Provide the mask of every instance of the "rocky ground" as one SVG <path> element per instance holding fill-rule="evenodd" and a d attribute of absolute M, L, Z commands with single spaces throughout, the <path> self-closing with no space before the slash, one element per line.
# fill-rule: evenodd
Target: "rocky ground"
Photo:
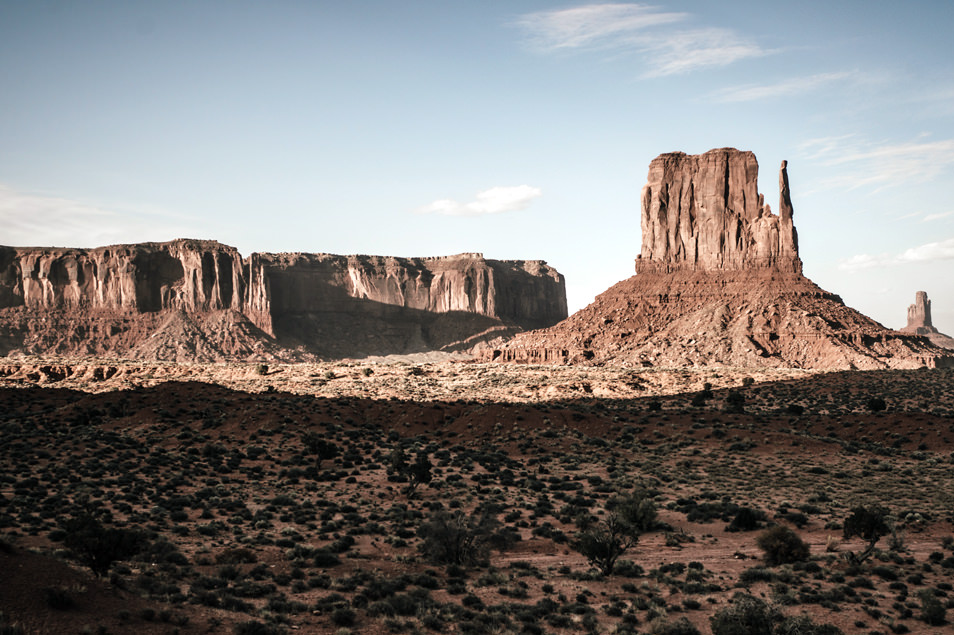
<path fill-rule="evenodd" d="M 823 373 L 775 369 L 637 369 L 494 365 L 413 359 L 309 365 L 184 365 L 26 359 L 2 364 L 0 384 L 0 625 L 10 633 L 142 632 L 515 633 L 729 633 L 718 619 L 759 614 L 782 632 L 889 633 L 954 632 L 945 617 L 953 603 L 954 371 L 932 370 Z M 612 570 L 603 572 L 583 555 L 580 540 L 619 515 L 629 499 L 654 512 Z M 842 529 L 857 506 L 888 511 L 888 526 L 866 562 L 850 562 L 867 544 Z M 134 535 L 137 551 L 117 558 L 96 578 L 71 534 L 97 537 L 100 548 Z M 789 528 L 810 550 L 783 564 L 770 563 L 758 540 L 774 524 Z M 448 536 L 468 538 L 461 552 L 446 549 Z M 409 468 L 420 460 L 426 479 Z"/>

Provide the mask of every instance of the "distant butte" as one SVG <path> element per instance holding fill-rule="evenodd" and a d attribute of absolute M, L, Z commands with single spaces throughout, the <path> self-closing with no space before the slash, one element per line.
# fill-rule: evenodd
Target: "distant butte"
<path fill-rule="evenodd" d="M 479 350 L 480 360 L 504 362 L 610 364 L 644 366 L 766 366 L 823 369 L 860 369 L 929 367 L 954 365 L 953 356 L 922 338 L 899 334 L 846 306 L 839 297 L 820 288 L 803 276 L 785 161 L 781 164 L 778 215 L 774 214 L 757 190 L 758 164 L 753 153 L 725 147 L 694 156 L 678 152 L 663 154 L 652 161 L 641 195 L 642 244 L 635 275 L 600 294 L 592 304 L 551 328 L 520 334 L 506 344 Z"/>
<path fill-rule="evenodd" d="M 925 336 L 934 344 L 943 348 L 954 349 L 954 338 L 939 332 L 933 325 L 931 314 L 931 302 L 926 292 L 919 290 L 916 294 L 915 303 L 909 306 L 907 314 L 907 326 L 901 329 L 902 333 Z"/>
<path fill-rule="evenodd" d="M 83 249 L 61 248 L 0 247 L 0 355 L 33 354 L 73 357 L 102 356 L 144 360 L 186 361 L 264 360 L 303 361 L 467 350 L 484 339 L 554 324 L 567 316 L 564 278 L 541 260 L 490 260 L 477 253 L 425 258 L 299 253 L 254 253 L 244 259 L 235 248 L 214 241 L 181 239 L 163 243 L 143 243 Z"/>

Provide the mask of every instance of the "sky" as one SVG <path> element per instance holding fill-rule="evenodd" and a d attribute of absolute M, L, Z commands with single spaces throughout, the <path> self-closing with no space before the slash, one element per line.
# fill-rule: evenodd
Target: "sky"
<path fill-rule="evenodd" d="M 859 1 L 583 3 L 514 0 L 190 2 L 0 0 L 0 245 L 90 247 L 188 237 L 214 239 L 248 253 L 292 251 L 413 256 L 481 252 L 490 259 L 543 259 L 564 274 L 571 313 L 631 274 L 640 246 L 639 194 L 651 160 L 660 153 L 732 147 L 755 152 L 760 164 L 760 190 L 776 210 L 779 162 L 786 159 L 805 275 L 888 327 L 901 328 L 917 290 L 926 290 L 933 303 L 934 326 L 954 336 L 954 43 L 954 2 L 924 0 L 901 3 Z"/>

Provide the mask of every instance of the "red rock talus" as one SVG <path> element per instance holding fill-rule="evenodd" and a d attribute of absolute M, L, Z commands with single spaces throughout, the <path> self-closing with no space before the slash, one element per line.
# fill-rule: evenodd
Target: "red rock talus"
<path fill-rule="evenodd" d="M 141 359 L 202 360 L 261 358 L 297 359 L 396 354 L 467 348 L 484 338 L 553 324 L 567 316 L 563 276 L 541 261 L 493 261 L 475 253 L 443 258 L 411 259 L 321 254 L 253 254 L 244 261 L 236 249 L 213 241 L 178 240 L 165 243 L 148 243 L 84 249 L 0 247 L 0 355 L 12 352 L 67 355 L 107 354 Z"/>
<path fill-rule="evenodd" d="M 757 191 L 758 166 L 753 153 L 721 148 L 695 157 L 675 152 L 653 159 L 642 195 L 642 251 L 636 262 L 637 274 L 600 294 L 592 304 L 551 328 L 520 334 L 502 346 L 477 348 L 478 358 L 489 361 L 540 363 L 603 363 L 668 366 L 770 366 L 837 369 L 905 368 L 954 364 L 953 358 L 924 338 L 907 336 L 888 329 L 847 306 L 835 295 L 824 291 L 802 275 L 785 161 L 781 166 L 779 216 L 774 215 Z"/>

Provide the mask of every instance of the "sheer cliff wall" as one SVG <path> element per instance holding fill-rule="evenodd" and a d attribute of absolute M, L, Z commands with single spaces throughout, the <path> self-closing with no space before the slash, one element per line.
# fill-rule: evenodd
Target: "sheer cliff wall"
<path fill-rule="evenodd" d="M 197 318 L 228 310 L 281 342 L 283 334 L 319 353 L 348 354 L 348 342 L 324 342 L 323 338 L 368 340 L 370 331 L 387 331 L 387 336 L 360 348 L 362 353 L 385 354 L 421 351 L 468 339 L 492 327 L 516 330 L 549 326 L 567 317 L 564 277 L 543 261 L 496 261 L 472 254 L 433 258 L 254 253 L 244 260 L 235 248 L 212 241 L 180 240 L 163 243 L 146 243 L 85 249 L 0 247 L 0 310 L 16 312 L 22 327 L 5 322 L 7 331 L 27 328 L 37 334 L 36 318 L 42 315 L 77 320 L 108 316 L 128 321 L 149 314 L 176 312 Z M 105 329 L 89 329 L 101 339 Z M 31 352 L 43 352 L 39 339 Z M 294 325 L 282 332 L 282 325 Z"/>

